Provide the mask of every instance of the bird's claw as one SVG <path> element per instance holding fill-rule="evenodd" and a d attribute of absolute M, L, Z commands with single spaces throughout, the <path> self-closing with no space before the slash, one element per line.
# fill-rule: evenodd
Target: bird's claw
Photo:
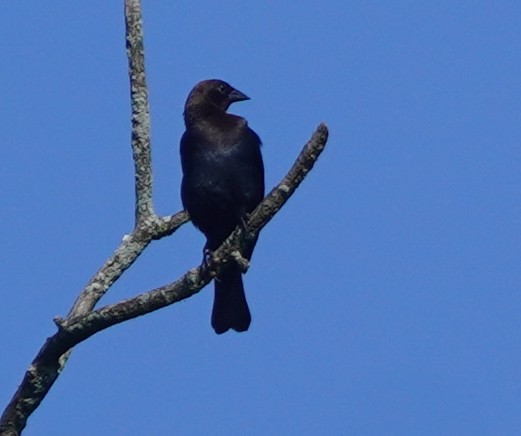
<path fill-rule="evenodd" d="M 231 255 L 241 270 L 242 273 L 245 273 L 248 269 L 250 264 L 248 260 L 242 256 L 240 252 L 236 250 L 231 253 Z"/>
<path fill-rule="evenodd" d="M 203 269 L 208 270 L 210 270 L 212 276 L 216 276 L 215 272 L 213 272 L 214 267 L 217 260 L 214 255 L 213 251 L 207 248 L 204 248 L 203 253 L 203 259 L 202 263 Z"/>

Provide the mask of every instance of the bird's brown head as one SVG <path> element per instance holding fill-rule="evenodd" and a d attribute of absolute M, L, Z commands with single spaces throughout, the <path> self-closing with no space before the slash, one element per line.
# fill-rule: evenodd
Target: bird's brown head
<path fill-rule="evenodd" d="M 248 96 L 234 88 L 226 82 L 216 79 L 212 79 L 199 82 L 191 91 L 188 97 L 185 105 L 184 116 L 187 121 L 195 116 L 201 115 L 204 116 L 209 113 L 217 111 L 222 112 L 226 112 L 230 105 L 235 102 L 249 100 Z"/>

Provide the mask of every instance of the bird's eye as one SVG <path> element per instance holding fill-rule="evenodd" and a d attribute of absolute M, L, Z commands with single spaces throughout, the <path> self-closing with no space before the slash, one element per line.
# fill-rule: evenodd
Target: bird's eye
<path fill-rule="evenodd" d="M 220 93 L 225 94 L 226 92 L 226 88 L 224 84 L 220 84 L 222 85 L 219 85 L 218 90 Z"/>

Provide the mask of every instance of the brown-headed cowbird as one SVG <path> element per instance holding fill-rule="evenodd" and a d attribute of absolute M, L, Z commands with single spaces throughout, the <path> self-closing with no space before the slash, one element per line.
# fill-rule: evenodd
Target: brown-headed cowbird
<path fill-rule="evenodd" d="M 261 141 L 257 134 L 249 127 L 245 118 L 225 113 L 232 103 L 250 99 L 245 95 L 222 80 L 207 80 L 199 83 L 192 89 L 185 104 L 184 115 L 186 130 L 181 138 L 180 149 L 183 177 L 181 188 L 181 194 L 183 205 L 190 215 L 192 222 L 207 238 L 205 250 L 213 251 L 218 248 L 231 233 L 259 203 L 264 195 L 264 170 L 260 147 Z M 241 332 L 247 330 L 252 320 L 244 292 L 241 271 L 238 265 L 231 265 L 226 271 L 215 279 L 215 295 L 211 323 L 216 333 L 221 334 L 231 329 Z M 250 259 L 256 241 L 252 241 L 245 254 Z"/>

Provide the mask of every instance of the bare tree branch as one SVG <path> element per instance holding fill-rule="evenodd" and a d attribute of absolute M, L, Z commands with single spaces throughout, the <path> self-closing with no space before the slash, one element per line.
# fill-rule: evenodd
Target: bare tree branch
<path fill-rule="evenodd" d="M 8 432 L 12 429 L 23 430 L 28 417 L 35 409 L 52 386 L 67 358 L 71 348 L 98 332 L 111 326 L 151 312 L 187 298 L 200 291 L 217 274 L 235 259 L 235 253 L 242 252 L 248 239 L 255 238 L 260 231 L 273 217 L 293 193 L 313 166 L 325 146 L 328 135 L 327 126 L 321 124 L 303 149 L 295 163 L 283 180 L 268 194 L 250 216 L 246 223 L 246 232 L 239 226 L 213 255 L 210 267 L 202 265 L 187 272 L 175 282 L 144 293 L 125 301 L 103 307 L 97 310 L 84 312 L 76 315 L 70 315 L 65 319 L 55 319 L 59 331 L 47 340 L 30 366 L 19 388 L 0 421 L 1 434 L 20 434 Z M 180 213 L 159 221 L 169 223 L 163 227 L 157 227 L 156 233 L 148 233 L 144 240 L 158 239 L 171 233 L 186 221 L 186 214 Z M 118 249 L 100 271 L 108 271 L 109 276 L 112 266 L 120 276 L 123 271 L 122 265 L 118 265 Z M 98 272 L 95 277 L 103 278 L 103 273 Z M 133 232 L 122 244 L 134 237 Z M 88 306 L 93 301 L 87 294 Z M 93 287 L 93 279 L 88 286 Z M 138 253 L 130 258 L 137 258 Z M 141 250 L 142 244 L 137 243 Z"/>
<path fill-rule="evenodd" d="M 125 0 L 126 43 L 129 68 L 132 120 L 132 147 L 135 169 L 135 190 L 136 194 L 135 215 L 135 228 L 131 234 L 125 237 L 114 253 L 99 270 L 82 291 L 68 314 L 68 318 L 89 313 L 110 287 L 136 259 L 153 239 L 158 239 L 164 235 L 170 234 L 189 219 L 185 212 L 181 212 L 172 217 L 160 218 L 154 214 L 152 199 L 152 181 L 150 139 L 150 123 L 148 94 L 145 77 L 143 31 L 140 0 Z M 54 383 L 70 354 L 68 349 L 63 349 L 63 354 L 55 358 L 50 358 L 53 342 L 50 337 L 43 346 L 27 371 L 21 384 L 0 419 L 0 434 L 18 435 L 25 426 L 27 418 L 38 406 Z"/>
<path fill-rule="evenodd" d="M 136 208 L 135 210 L 136 228 L 140 222 L 153 214 L 152 186 L 153 182 L 151 168 L 150 121 L 148 95 L 145 72 L 144 55 L 143 30 L 140 0 L 125 0 L 126 47 L 129 65 L 132 117 L 132 146 L 135 169 Z"/>
<path fill-rule="evenodd" d="M 190 219 L 185 211 L 161 218 L 154 213 L 152 194 L 152 177 L 150 143 L 150 123 L 148 95 L 145 77 L 142 23 L 140 0 L 125 0 L 126 39 L 130 81 L 132 117 L 132 148 L 135 167 L 135 190 L 136 194 L 135 215 L 135 228 L 129 235 L 125 235 L 119 246 L 83 289 L 65 319 L 55 318 L 58 330 L 54 335 L 48 338 L 27 370 L 21 383 L 0 418 L 0 435 L 19 435 L 25 427 L 28 418 L 40 404 L 61 372 L 74 346 L 100 331 L 113 325 L 151 312 L 187 298 L 201 290 L 219 272 L 233 262 L 242 262 L 241 254 L 248 240 L 255 237 L 290 197 L 312 167 L 325 146 L 328 135 L 327 127 L 323 124 L 319 126 L 284 179 L 274 188 L 249 217 L 246 224 L 246 232 L 239 226 L 213 255 L 209 265 L 202 265 L 189 271 L 176 281 L 121 302 L 92 310 L 109 289 L 133 263 L 150 243 L 171 234 Z"/>
<path fill-rule="evenodd" d="M 90 312 L 97 303 L 113 284 L 122 275 L 124 271 L 130 267 L 152 240 L 156 240 L 174 233 L 178 228 L 189 220 L 188 214 L 184 211 L 174 215 L 165 217 L 159 217 L 152 215 L 146 220 L 140 222 L 140 224 L 131 234 L 124 237 L 120 245 L 114 252 L 114 253 L 91 279 L 79 296 L 67 316 L 67 318 L 75 317 Z"/>

